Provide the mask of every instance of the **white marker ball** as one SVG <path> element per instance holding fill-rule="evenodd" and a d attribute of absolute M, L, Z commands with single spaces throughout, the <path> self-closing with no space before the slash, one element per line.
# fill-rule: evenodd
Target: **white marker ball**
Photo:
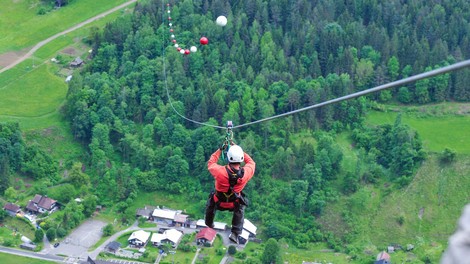
<path fill-rule="evenodd" d="M 185 50 L 183 49 L 181 49 L 180 52 L 181 54 L 185 54 Z"/>
<path fill-rule="evenodd" d="M 217 25 L 221 26 L 225 26 L 227 23 L 227 18 L 224 16 L 219 16 L 218 18 L 217 16 L 216 23 Z"/>
<path fill-rule="evenodd" d="M 174 47 L 178 48 L 180 46 L 177 44 L 175 44 Z"/>
<path fill-rule="evenodd" d="M 171 38 L 175 38 L 175 35 L 171 35 Z"/>
<path fill-rule="evenodd" d="M 194 53 L 195 52 L 197 52 L 197 47 L 195 46 L 191 46 L 190 49 L 190 51 Z"/>
<path fill-rule="evenodd" d="M 172 23 L 169 23 L 170 28 L 172 25 Z"/>

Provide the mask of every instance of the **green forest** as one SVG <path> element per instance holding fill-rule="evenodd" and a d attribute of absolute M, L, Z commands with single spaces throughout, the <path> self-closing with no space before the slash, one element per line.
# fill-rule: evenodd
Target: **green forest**
<path fill-rule="evenodd" d="M 374 0 L 329 1 L 297 0 L 257 0 L 249 1 L 191 0 L 174 1 L 142 0 L 137 3 L 132 14 L 122 16 L 102 29 L 92 29 L 86 41 L 92 47 L 91 60 L 70 80 L 66 101 L 62 111 L 74 137 L 85 149 L 80 160 L 68 160 L 59 168 L 50 153 L 36 145 L 26 143 L 17 123 L 0 123 L 0 192 L 15 198 L 13 175 L 24 175 L 40 182 L 35 188 L 67 206 L 51 219 L 44 222 L 43 230 L 54 229 L 58 237 L 62 237 L 92 214 L 97 204 L 115 209 L 123 223 L 135 222 L 134 203 L 139 193 L 164 193 L 195 204 L 196 210 L 187 212 L 195 219 L 202 218 L 207 197 L 215 184 L 207 169 L 207 159 L 223 142 L 226 130 L 218 128 L 231 120 L 236 126 L 302 108 L 461 61 L 470 57 L 470 2 L 461 0 L 415 1 L 393 0 L 383 2 Z M 318 220 L 324 215 L 326 206 L 374 186 L 386 193 L 401 192 L 409 185 L 424 162 L 434 153 L 425 152 L 420 135 L 403 122 L 399 114 L 392 124 L 366 125 L 365 118 L 369 110 L 383 111 L 384 105 L 407 106 L 470 101 L 470 68 L 444 74 L 366 96 L 233 130 L 234 139 L 257 163 L 256 174 L 245 189 L 251 205 L 246 209 L 246 217 L 258 225 L 262 240 L 274 239 L 306 251 L 312 243 L 323 242 L 335 251 L 346 253 L 358 263 L 371 263 L 375 256 L 367 255 L 357 242 L 361 236 L 354 227 L 356 218 L 345 210 L 340 214 L 347 232 L 334 232 Z M 349 167 L 338 138 L 346 134 L 357 162 Z M 171 42 L 174 33 L 181 48 L 197 45 L 199 50 L 188 55 L 181 55 Z M 439 259 L 440 253 L 419 252 L 419 260 L 430 263 Z M 444 164 L 454 162 L 456 154 L 451 148 L 439 156 Z M 278 263 L 278 259 L 250 258 L 245 263 Z M 229 22 L 224 28 L 213 23 L 219 15 L 226 15 Z M 209 45 L 198 45 L 201 35 L 209 39 Z M 169 26 L 167 8 L 171 8 L 172 33 Z M 79 205 L 73 199 L 79 196 L 85 201 Z M 384 241 L 376 247 L 383 248 L 392 241 Z M 68 173 L 67 177 L 60 176 L 65 168 Z"/>

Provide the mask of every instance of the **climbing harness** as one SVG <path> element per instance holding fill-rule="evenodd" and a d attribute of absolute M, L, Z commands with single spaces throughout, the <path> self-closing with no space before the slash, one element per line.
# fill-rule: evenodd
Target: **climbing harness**
<path fill-rule="evenodd" d="M 241 205 L 248 205 L 247 199 L 245 198 L 245 194 L 242 192 L 238 193 L 234 192 L 234 188 L 238 181 L 238 180 L 243 178 L 244 174 L 244 170 L 241 166 L 238 170 L 227 164 L 226 169 L 230 185 L 228 190 L 226 192 L 216 191 L 212 193 L 212 198 L 216 204 L 216 208 L 221 211 L 226 210 L 232 211 L 237 208 Z"/>

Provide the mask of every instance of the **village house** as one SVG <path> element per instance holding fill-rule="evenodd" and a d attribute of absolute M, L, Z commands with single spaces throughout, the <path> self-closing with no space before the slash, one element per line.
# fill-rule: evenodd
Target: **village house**
<path fill-rule="evenodd" d="M 207 227 L 202 229 L 197 233 L 196 237 L 196 241 L 197 245 L 204 245 L 208 244 L 212 246 L 217 234 L 217 230 L 216 232 L 214 229 Z"/>
<path fill-rule="evenodd" d="M 142 217 L 148 220 L 153 220 L 152 212 L 156 209 L 156 207 L 150 206 L 146 206 L 143 208 L 138 208 L 136 212 L 136 217 L 138 218 Z"/>
<path fill-rule="evenodd" d="M 175 229 L 170 229 L 165 231 L 161 234 L 159 233 L 154 233 L 152 236 L 151 241 L 152 245 L 159 247 L 160 246 L 165 243 L 171 244 L 170 245 L 174 248 L 176 248 L 181 240 L 183 236 L 183 233 Z"/>
<path fill-rule="evenodd" d="M 84 62 L 80 57 L 76 57 L 69 65 L 72 67 L 77 67 L 81 66 Z"/>
<path fill-rule="evenodd" d="M 22 243 L 20 246 L 20 248 L 33 251 L 35 250 L 37 246 L 33 244 L 29 243 Z"/>
<path fill-rule="evenodd" d="M 214 228 L 212 228 L 216 230 L 225 231 L 227 228 L 227 224 L 225 223 L 218 222 L 214 222 Z M 204 228 L 208 226 L 205 223 L 204 219 L 199 219 L 196 224 L 196 227 L 199 228 Z"/>
<path fill-rule="evenodd" d="M 189 216 L 184 214 L 176 214 L 174 218 L 173 224 L 174 223 L 176 227 L 190 227 L 190 223 Z"/>
<path fill-rule="evenodd" d="M 34 199 L 29 201 L 26 207 L 26 210 L 31 213 L 37 214 L 40 213 L 44 213 L 46 212 L 51 213 L 57 210 L 57 201 L 50 198 L 49 197 L 36 194 L 34 198 Z"/>
<path fill-rule="evenodd" d="M 120 243 L 116 241 L 113 241 L 111 242 L 106 245 L 105 250 L 109 252 L 114 254 L 118 251 L 121 246 L 121 243 Z"/>
<path fill-rule="evenodd" d="M 21 209 L 18 205 L 11 203 L 7 203 L 3 208 L 9 215 L 14 217 L 15 216 L 22 213 L 21 210 Z"/>
<path fill-rule="evenodd" d="M 169 225 L 173 224 L 176 215 L 182 211 L 178 211 L 167 209 L 162 209 L 158 208 L 153 211 L 152 216 L 154 220 L 154 222 L 159 222 L 164 223 Z"/>
<path fill-rule="evenodd" d="M 250 234 L 247 230 L 243 229 L 241 234 L 239 236 L 239 244 L 245 245 L 248 242 Z"/>
<path fill-rule="evenodd" d="M 252 222 L 245 218 L 244 221 L 243 225 L 243 229 L 247 231 L 249 233 L 249 237 L 252 238 L 256 237 L 256 234 L 257 228 Z"/>
<path fill-rule="evenodd" d="M 136 247 L 141 247 L 145 246 L 148 241 L 151 234 L 152 233 L 148 232 L 142 230 L 138 230 L 138 231 L 133 232 L 129 238 L 128 239 L 128 243 L 133 246 Z"/>

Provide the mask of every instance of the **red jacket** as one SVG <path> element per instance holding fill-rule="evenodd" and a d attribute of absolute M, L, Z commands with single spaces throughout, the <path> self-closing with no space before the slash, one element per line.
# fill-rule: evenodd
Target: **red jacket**
<path fill-rule="evenodd" d="M 223 192 L 228 192 L 230 187 L 227 171 L 225 166 L 218 165 L 217 162 L 221 154 L 221 150 L 216 150 L 211 156 L 208 162 L 208 169 L 210 173 L 211 173 L 215 180 L 215 187 L 216 191 Z M 252 158 L 248 154 L 244 153 L 244 158 L 245 166 L 243 166 L 244 170 L 244 177 L 238 180 L 238 183 L 234 187 L 234 192 L 238 193 L 242 191 L 247 183 L 252 177 L 254 174 L 256 165 Z"/>

